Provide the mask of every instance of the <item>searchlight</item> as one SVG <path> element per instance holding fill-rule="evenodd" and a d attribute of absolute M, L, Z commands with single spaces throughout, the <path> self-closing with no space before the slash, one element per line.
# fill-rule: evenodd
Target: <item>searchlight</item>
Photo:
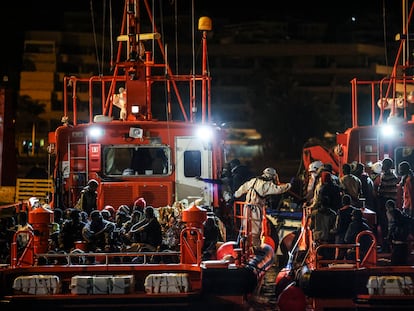
<path fill-rule="evenodd" d="M 381 132 L 381 136 L 387 138 L 391 138 L 395 136 L 396 134 L 396 130 L 394 126 L 390 124 L 386 124 L 382 126 L 380 130 Z"/>
<path fill-rule="evenodd" d="M 93 126 L 95 127 L 91 127 L 88 132 L 89 137 L 96 139 L 102 137 L 104 135 L 104 131 L 101 127 Z"/>
<path fill-rule="evenodd" d="M 198 128 L 196 133 L 197 137 L 201 138 L 204 141 L 211 141 L 214 135 L 213 132 L 212 128 L 209 126 L 202 126 Z"/>

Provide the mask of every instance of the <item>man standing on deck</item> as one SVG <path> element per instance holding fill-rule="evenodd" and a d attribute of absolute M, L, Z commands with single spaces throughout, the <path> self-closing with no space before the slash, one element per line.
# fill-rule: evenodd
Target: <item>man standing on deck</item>
<path fill-rule="evenodd" d="M 264 228 L 262 226 L 262 222 L 264 222 L 265 210 L 267 206 L 267 202 L 266 200 L 269 195 L 276 195 L 285 193 L 292 188 L 290 183 L 283 184 L 279 183 L 279 176 L 274 168 L 269 167 L 263 170 L 263 175 L 252 178 L 241 185 L 234 194 L 235 198 L 238 198 L 246 194 L 246 204 L 243 211 L 243 215 L 250 218 L 243 221 L 242 225 L 245 229 L 247 225 L 247 221 L 251 221 L 250 225 L 252 237 L 252 247 L 260 247 Z"/>
<path fill-rule="evenodd" d="M 97 189 L 99 185 L 98 181 L 94 180 L 96 179 L 91 179 L 90 181 L 89 179 L 87 186 L 83 188 L 78 202 L 75 206 L 75 208 L 80 209 L 80 210 L 85 212 L 89 215 L 90 215 L 92 211 L 97 210 Z"/>

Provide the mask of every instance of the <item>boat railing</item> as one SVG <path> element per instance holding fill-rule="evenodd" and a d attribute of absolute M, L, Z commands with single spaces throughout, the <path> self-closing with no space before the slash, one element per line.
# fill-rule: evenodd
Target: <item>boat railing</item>
<path fill-rule="evenodd" d="M 47 265 L 51 264 L 56 265 L 68 265 L 66 266 L 75 265 L 100 264 L 106 265 L 115 264 L 132 264 L 169 263 L 179 263 L 181 252 L 177 251 L 149 251 L 127 252 L 118 252 L 114 253 L 108 252 L 103 253 L 91 252 L 86 252 L 75 250 L 69 253 L 52 253 L 36 254 L 36 261 L 38 265 Z M 175 260 L 165 260 L 166 257 L 170 258 L 174 256 Z"/>
<path fill-rule="evenodd" d="M 239 235 L 238 239 L 242 241 L 243 246 L 242 247 L 245 253 L 245 256 L 248 257 L 254 253 L 252 249 L 253 245 L 252 225 L 252 214 L 254 209 L 261 209 L 260 206 L 243 201 L 234 201 L 233 215 L 234 223 L 235 228 L 239 228 Z M 265 211 L 261 211 L 263 218 L 265 218 Z"/>
<path fill-rule="evenodd" d="M 23 265 L 31 265 L 33 262 L 34 252 L 35 254 L 34 232 L 30 230 L 19 230 L 14 234 L 11 246 L 11 263 L 12 267 L 15 267 Z M 18 240 L 21 236 L 25 236 L 26 241 L 23 245 L 19 245 Z"/>
<path fill-rule="evenodd" d="M 364 230 L 357 235 L 356 239 L 356 243 L 352 244 L 322 244 L 317 246 L 315 255 L 316 269 L 327 268 L 361 268 L 366 267 L 375 266 L 377 261 L 377 245 L 375 236 L 372 232 L 368 230 Z M 350 259 L 333 259 L 323 258 L 322 253 L 325 249 L 330 249 L 334 251 L 333 253 L 338 254 L 340 249 L 349 250 L 355 250 L 355 255 Z M 366 251 L 363 252 L 361 249 L 361 240 L 364 236 L 368 236 L 370 238 L 371 242 Z"/>
<path fill-rule="evenodd" d="M 407 43 L 409 39 L 406 33 L 411 22 L 412 15 L 414 11 L 414 3 L 411 3 L 410 13 L 405 19 L 404 34 L 397 37 L 400 41 L 399 46 L 392 69 L 387 72 L 387 76 L 381 80 L 377 81 L 360 81 L 354 78 L 351 82 L 352 88 L 352 128 L 361 125 L 358 118 L 358 110 L 364 110 L 358 104 L 358 98 L 363 104 L 368 102 L 366 96 L 370 93 L 371 101 L 371 125 L 373 126 L 382 124 L 384 121 L 388 121 L 389 117 L 398 117 L 399 120 L 412 121 L 412 116 L 410 113 L 409 105 L 413 104 L 414 89 L 412 71 L 412 66 L 405 58 L 409 53 L 410 45 Z M 369 89 L 357 90 L 364 85 L 369 87 Z M 390 111 L 386 119 L 385 110 Z"/>
<path fill-rule="evenodd" d="M 87 252 L 82 248 L 76 248 L 70 252 L 60 252 L 52 251 L 48 252 L 48 247 L 40 242 L 36 235 L 36 231 L 28 230 L 20 230 L 14 234 L 11 246 L 11 267 L 16 268 L 24 266 L 29 266 L 51 264 L 60 264 L 69 265 L 74 263 L 78 264 L 99 263 L 105 264 L 126 262 L 129 263 L 163 263 L 200 264 L 202 260 L 203 234 L 201 229 L 196 227 L 191 226 L 182 230 L 180 237 L 180 249 L 177 251 L 167 249 L 163 250 L 159 248 L 154 249 L 148 248 L 145 244 L 139 245 L 135 252 L 128 250 L 124 252 Z M 24 245 L 17 240 L 24 235 Z"/>
<path fill-rule="evenodd" d="M 386 123 L 389 116 L 397 116 L 407 121 L 411 121 L 411 115 L 409 115 L 409 108 L 413 101 L 414 83 L 413 76 L 406 76 L 402 77 L 388 77 L 378 81 L 367 81 L 354 79 L 351 81 L 352 87 L 352 113 L 353 127 L 357 127 L 363 125 L 370 125 L 374 126 Z M 364 123 L 359 119 L 360 115 L 358 111 L 363 110 L 362 105 L 366 105 L 368 102 L 371 106 L 371 114 L 370 123 Z M 369 95 L 370 100 L 367 99 Z"/>

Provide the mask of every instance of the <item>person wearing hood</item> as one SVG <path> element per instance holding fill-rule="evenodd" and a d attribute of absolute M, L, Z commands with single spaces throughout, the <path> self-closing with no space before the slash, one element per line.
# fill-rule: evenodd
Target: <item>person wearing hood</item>
<path fill-rule="evenodd" d="M 245 202 L 248 203 L 244 206 L 243 215 L 247 215 L 251 219 L 246 219 L 242 223 L 242 225 L 245 229 L 247 225 L 247 221 L 251 221 L 252 241 L 253 247 L 260 247 L 261 243 L 261 239 L 263 236 L 263 232 L 262 223 L 265 222 L 265 211 L 267 207 L 267 198 L 271 195 L 276 195 L 285 193 L 290 190 L 292 185 L 289 183 L 280 183 L 278 174 L 274 168 L 270 167 L 264 169 L 262 175 L 252 178 L 244 183 L 235 191 L 234 196 L 235 198 L 239 198 L 245 195 L 246 197 Z"/>
<path fill-rule="evenodd" d="M 310 163 L 308 167 L 306 179 L 305 194 L 304 198 L 306 203 L 310 205 L 313 199 L 316 186 L 318 182 L 319 176 L 320 178 L 319 170 L 323 165 L 323 164 L 320 160 Z"/>

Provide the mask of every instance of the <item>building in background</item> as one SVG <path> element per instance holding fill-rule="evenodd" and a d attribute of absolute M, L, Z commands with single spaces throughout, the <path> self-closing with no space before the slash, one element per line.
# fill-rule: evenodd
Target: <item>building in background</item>
<path fill-rule="evenodd" d="M 372 80 L 384 66 L 384 48 L 376 44 L 381 38 L 374 36 L 375 30 L 366 29 L 363 33 L 354 31 L 352 35 L 359 38 L 343 38 L 344 43 L 329 43 L 329 27 L 325 24 L 305 22 L 270 22 L 253 22 L 217 27 L 209 44 L 209 69 L 212 73 L 212 104 L 213 118 L 217 124 L 225 123 L 230 135 L 227 145 L 230 156 L 248 160 L 262 152 L 263 148 L 262 135 L 255 128 L 252 118 L 252 111 L 255 107 L 255 100 L 262 100 L 257 87 L 264 83 L 271 85 L 273 80 L 290 80 L 296 89 L 304 91 L 319 102 L 328 105 L 339 105 L 343 102 L 349 103 L 350 80 L 355 76 Z M 63 93 L 62 83 L 64 75 L 90 76 L 91 72 L 97 74 L 109 65 L 100 64 L 102 55 L 108 56 L 111 52 L 101 47 L 104 38 L 91 32 L 89 12 L 83 13 L 70 13 L 65 16 L 65 28 L 58 31 L 27 31 L 25 35 L 22 71 L 20 77 L 20 98 L 25 97 L 45 108 L 38 116 L 44 125 L 31 127 L 31 131 L 20 132 L 16 137 L 16 144 L 20 156 L 28 155 L 25 144 L 30 143 L 34 145 L 37 151 L 29 155 L 45 158 L 43 163 L 47 166 L 47 134 L 61 124 Z M 89 100 L 80 93 L 78 102 L 87 105 Z M 191 48 L 183 48 L 181 53 L 186 53 L 190 60 Z M 256 78 L 263 72 L 269 73 L 262 80 Z"/>

